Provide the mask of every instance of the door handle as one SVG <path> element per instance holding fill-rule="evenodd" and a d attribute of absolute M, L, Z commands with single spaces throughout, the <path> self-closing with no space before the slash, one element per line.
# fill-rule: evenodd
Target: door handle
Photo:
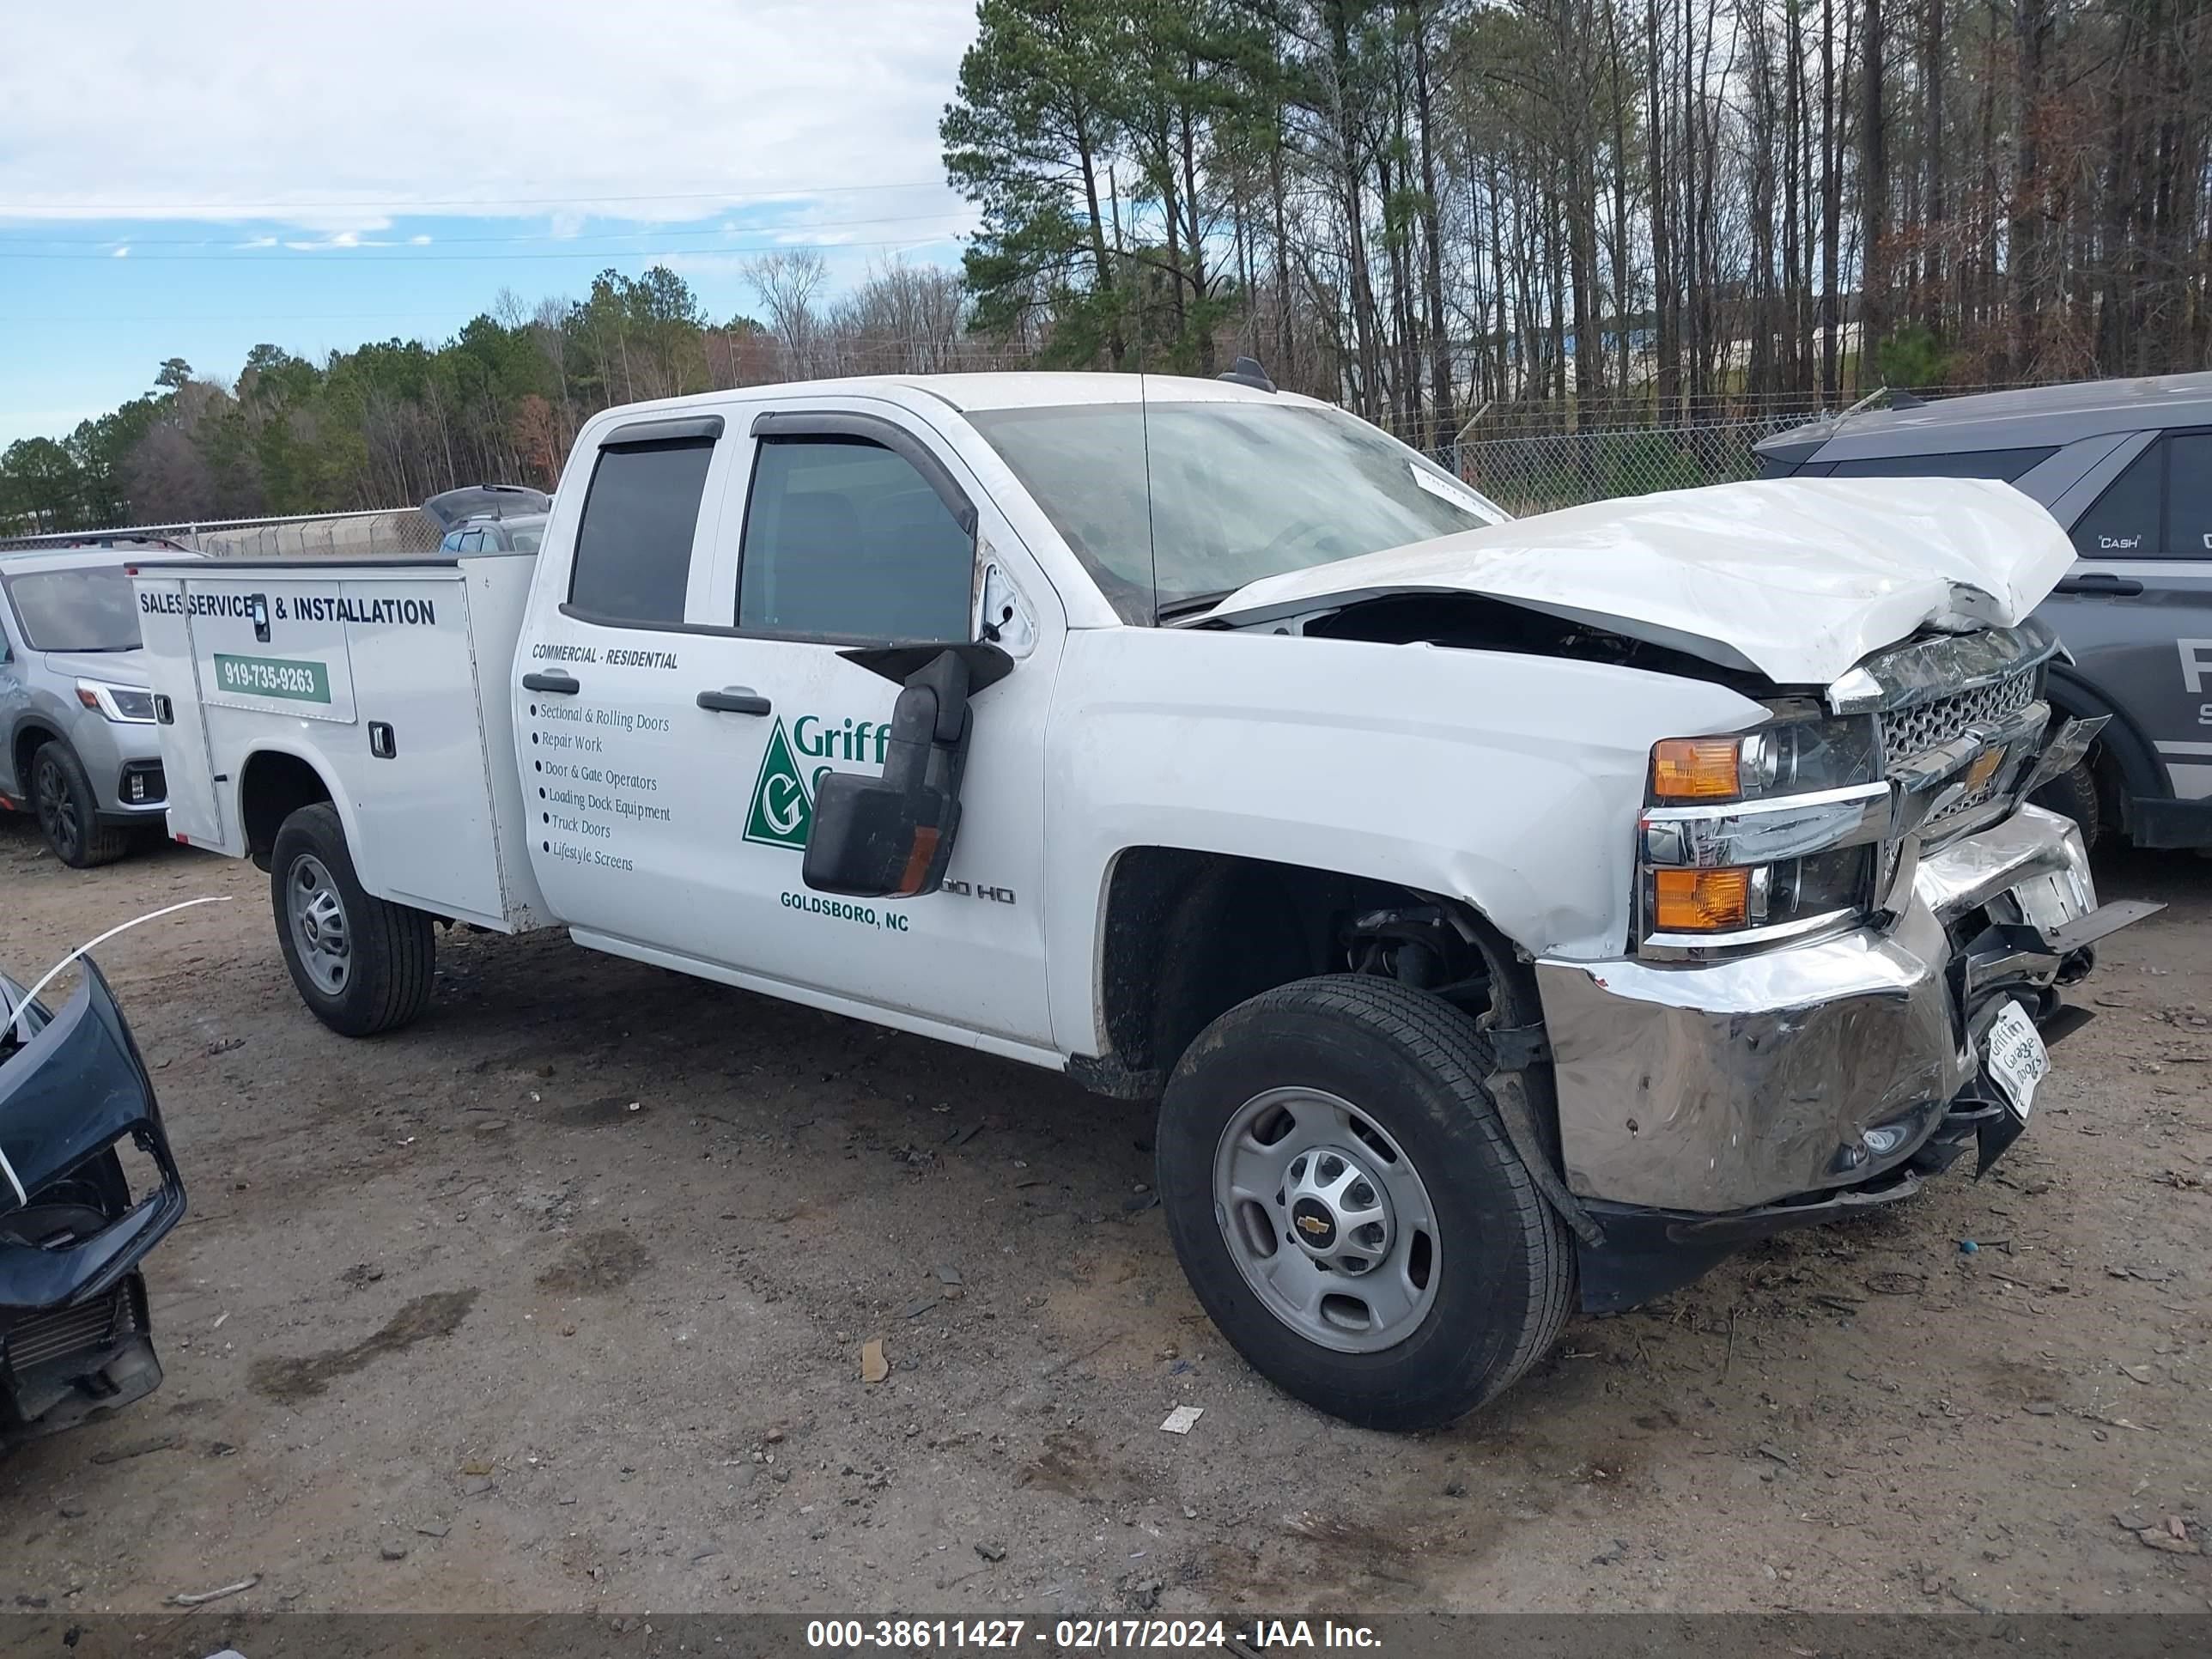
<path fill-rule="evenodd" d="M 2105 573 L 2094 573 L 2078 576 L 2069 576 L 2057 583 L 2053 591 L 2061 593 L 2122 597 L 2139 596 L 2144 590 L 2142 581 Z"/>
<path fill-rule="evenodd" d="M 770 714 L 772 706 L 769 699 L 757 694 L 751 688 L 739 686 L 700 691 L 696 697 L 696 705 L 702 709 L 765 717 Z"/>
<path fill-rule="evenodd" d="M 580 684 L 574 677 L 563 672 L 542 673 L 531 672 L 522 676 L 521 685 L 526 690 L 570 696 L 579 694 Z"/>

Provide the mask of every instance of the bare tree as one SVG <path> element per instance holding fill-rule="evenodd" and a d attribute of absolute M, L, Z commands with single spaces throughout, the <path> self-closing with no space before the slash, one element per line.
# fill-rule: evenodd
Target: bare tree
<path fill-rule="evenodd" d="M 779 341 L 787 378 L 806 378 L 822 372 L 823 320 L 817 313 L 816 303 L 828 281 L 827 262 L 820 252 L 811 250 L 781 250 L 748 262 L 746 276 L 766 313 L 768 327 Z"/>

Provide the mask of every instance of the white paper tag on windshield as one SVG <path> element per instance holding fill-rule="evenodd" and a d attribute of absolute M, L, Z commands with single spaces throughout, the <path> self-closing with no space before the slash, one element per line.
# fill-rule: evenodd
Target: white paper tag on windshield
<path fill-rule="evenodd" d="M 1418 487 L 1474 516 L 1489 521 L 1494 516 L 1474 492 L 1462 488 L 1431 471 L 1408 462 L 1408 470 Z"/>

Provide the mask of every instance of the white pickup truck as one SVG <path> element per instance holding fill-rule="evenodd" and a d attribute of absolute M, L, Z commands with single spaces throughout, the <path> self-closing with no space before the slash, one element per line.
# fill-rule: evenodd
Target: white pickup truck
<path fill-rule="evenodd" d="M 1361 1424 L 1441 1424 L 1502 1390 L 1550 1346 L 1571 1305 L 1616 1310 L 1686 1281 L 1746 1239 L 1903 1198 L 1970 1147 L 1986 1165 L 2027 1120 L 2063 985 L 2088 969 L 2091 942 L 2144 908 L 2098 905 L 2071 823 L 2020 803 L 2090 736 L 2052 725 L 2039 689 L 2057 642 L 2027 617 L 2072 557 L 2053 520 L 2005 485 L 1954 480 L 1756 483 L 1601 504 L 1515 522 L 1431 462 L 1340 410 L 1246 384 L 1127 376 L 1028 374 L 879 379 L 746 389 L 601 413 L 582 429 L 535 556 L 137 568 L 176 838 L 267 867 L 277 936 L 302 1000 L 334 1030 L 362 1037 L 403 1025 L 425 1006 L 439 925 L 567 928 L 580 945 L 1036 1064 L 1117 1096 L 1159 1097 L 1158 1184 L 1176 1248 L 1203 1304 L 1246 1358 L 1294 1395 Z"/>

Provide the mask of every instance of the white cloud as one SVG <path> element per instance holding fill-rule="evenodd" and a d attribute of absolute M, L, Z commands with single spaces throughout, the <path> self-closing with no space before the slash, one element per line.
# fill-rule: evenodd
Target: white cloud
<path fill-rule="evenodd" d="M 117 258 L 127 258 L 131 251 L 128 245 L 116 246 L 111 256 Z"/>
<path fill-rule="evenodd" d="M 270 219 L 327 234 L 378 231 L 399 215 L 591 215 L 679 222 L 776 197 L 833 198 L 836 217 L 942 211 L 948 232 L 969 220 L 942 181 L 935 126 L 975 23 L 969 0 L 762 0 L 636 9 L 594 0 L 387 0 L 375 7 L 257 3 L 257 0 L 121 0 L 95 8 L 13 7 L 0 64 L 0 219 Z M 49 66 L 97 59 L 105 94 L 117 107 L 179 108 L 177 120 L 85 123 L 71 82 Z"/>

